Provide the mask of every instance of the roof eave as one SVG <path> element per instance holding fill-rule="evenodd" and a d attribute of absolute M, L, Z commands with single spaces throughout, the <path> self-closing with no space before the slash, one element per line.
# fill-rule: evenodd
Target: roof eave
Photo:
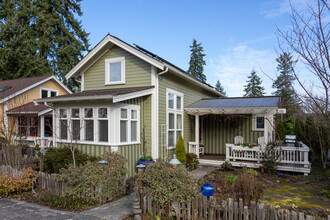
<path fill-rule="evenodd" d="M 277 114 L 278 112 L 278 107 L 272 107 L 274 106 L 270 107 L 220 107 L 200 108 L 185 108 L 185 110 L 188 114 L 192 115 L 196 115 L 215 114 L 264 114 Z"/>
<path fill-rule="evenodd" d="M 92 100 L 96 100 L 113 99 L 113 95 L 96 95 L 94 96 L 86 96 L 76 97 L 78 96 L 70 97 L 66 97 L 52 98 L 40 99 L 34 100 L 35 102 L 40 103 L 53 103 L 57 102 L 74 101 L 79 101 Z"/>
<path fill-rule="evenodd" d="M 219 97 L 226 97 L 226 96 L 220 93 L 209 86 L 192 77 L 188 76 L 187 73 L 183 72 L 180 70 L 179 70 L 173 66 L 168 64 L 165 64 L 165 66 L 169 68 L 172 72 L 182 77 L 187 80 L 204 89 L 207 90 L 212 93 L 218 96 Z"/>
<path fill-rule="evenodd" d="M 164 64 L 150 57 L 136 49 L 119 40 L 108 34 L 108 35 L 101 40 L 83 59 L 72 69 L 65 75 L 66 79 L 68 79 L 77 74 L 82 67 L 100 51 L 106 44 L 110 42 L 133 54 L 138 57 L 147 62 L 162 70 L 164 69 Z"/>

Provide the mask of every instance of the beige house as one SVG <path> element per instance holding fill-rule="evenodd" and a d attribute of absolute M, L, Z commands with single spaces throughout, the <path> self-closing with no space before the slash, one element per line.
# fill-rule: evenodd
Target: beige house
<path fill-rule="evenodd" d="M 45 146 L 46 147 L 52 145 L 52 138 L 53 134 L 52 130 L 53 118 L 52 109 L 46 104 L 34 105 L 33 100 L 41 98 L 53 97 L 60 95 L 71 94 L 70 90 L 54 76 L 41 76 L 17 79 L 0 81 L 0 135 L 1 137 L 11 141 L 24 141 L 33 146 L 38 143 L 41 147 Z"/>

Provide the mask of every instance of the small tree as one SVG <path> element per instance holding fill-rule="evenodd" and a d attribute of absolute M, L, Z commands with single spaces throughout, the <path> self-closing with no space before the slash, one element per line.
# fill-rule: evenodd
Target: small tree
<path fill-rule="evenodd" d="M 224 91 L 224 87 L 221 85 L 220 80 L 218 80 L 215 86 L 215 90 L 224 95 L 226 95 L 226 92 Z"/>
<path fill-rule="evenodd" d="M 298 61 L 294 61 L 292 56 L 290 53 L 284 52 L 275 60 L 278 62 L 277 70 L 280 74 L 278 75 L 276 80 L 273 83 L 272 87 L 277 90 L 272 94 L 279 96 L 281 96 L 283 104 L 283 106 L 287 109 L 287 113 L 291 114 L 297 112 L 299 108 L 299 104 L 297 95 L 293 86 L 293 83 L 295 79 L 292 72 L 295 64 Z"/>
<path fill-rule="evenodd" d="M 244 97 L 255 97 L 262 96 L 265 94 L 263 85 L 262 87 L 261 85 L 262 81 L 260 77 L 257 75 L 255 70 L 253 68 L 249 77 L 248 75 L 248 81 L 245 82 L 249 83 L 243 87 L 245 87 L 244 92 L 245 92 Z"/>
<path fill-rule="evenodd" d="M 186 151 L 184 141 L 181 135 L 180 135 L 179 139 L 176 145 L 176 155 L 178 159 L 180 162 L 185 163 L 186 161 Z"/>
<path fill-rule="evenodd" d="M 201 81 L 205 83 L 206 81 L 206 77 L 204 73 L 203 75 L 203 70 L 204 70 L 203 66 L 206 65 L 206 64 L 203 57 L 206 55 L 202 53 L 204 52 L 203 48 L 199 42 L 199 45 L 195 39 L 193 39 L 193 43 L 191 47 L 190 45 L 191 51 L 190 61 L 189 64 L 189 68 L 187 72 L 192 76 Z"/>

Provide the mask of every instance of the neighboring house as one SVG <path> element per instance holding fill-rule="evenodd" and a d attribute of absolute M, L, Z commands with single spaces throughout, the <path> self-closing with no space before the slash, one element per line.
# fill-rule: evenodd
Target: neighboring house
<path fill-rule="evenodd" d="M 136 163 L 144 152 L 156 159 L 161 158 L 167 160 L 172 158 L 177 140 L 181 134 L 185 141 L 186 149 L 198 153 L 202 148 L 206 154 L 226 154 L 226 143 L 234 143 L 234 136 L 244 136 L 244 142 L 258 142 L 258 137 L 263 146 L 274 138 L 274 115 L 279 112 L 280 97 L 253 98 L 227 98 L 216 91 L 210 86 L 190 76 L 183 70 L 154 54 L 138 46 L 134 47 L 111 35 L 108 35 L 96 46 L 67 74 L 66 78 L 77 78 L 81 83 L 82 92 L 36 100 L 39 103 L 52 103 L 55 114 L 56 140 L 57 146 L 62 146 L 66 144 L 75 144 L 79 150 L 90 154 L 99 155 L 111 150 L 116 151 L 127 158 L 130 175 L 134 175 Z"/>
<path fill-rule="evenodd" d="M 0 136 L 14 142 L 21 141 L 27 142 L 29 145 L 33 146 L 37 143 L 42 147 L 46 147 L 50 145 L 53 132 L 52 124 L 53 120 L 52 109 L 44 104 L 36 105 L 32 101 L 36 99 L 51 97 L 68 94 L 72 92 L 66 87 L 54 76 L 41 76 L 0 81 Z"/>

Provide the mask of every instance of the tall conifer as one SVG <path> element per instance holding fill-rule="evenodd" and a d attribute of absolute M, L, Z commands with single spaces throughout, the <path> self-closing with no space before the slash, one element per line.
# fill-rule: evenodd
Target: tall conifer
<path fill-rule="evenodd" d="M 199 45 L 195 39 L 193 39 L 193 43 L 191 47 L 190 45 L 191 56 L 190 57 L 189 68 L 187 72 L 192 76 L 201 81 L 205 83 L 206 81 L 206 75 L 202 72 L 204 71 L 204 67 L 202 66 L 206 65 L 204 58 L 205 54 L 203 54 L 203 48 L 199 42 Z"/>
<path fill-rule="evenodd" d="M 262 87 L 261 85 L 262 81 L 260 77 L 257 75 L 255 70 L 253 68 L 252 71 L 250 75 L 248 77 L 248 81 L 245 82 L 249 83 L 243 87 L 245 87 L 244 92 L 245 92 L 244 97 L 255 97 L 262 96 L 265 94 L 263 85 Z"/>
<path fill-rule="evenodd" d="M 220 80 L 217 80 L 217 82 L 215 86 L 215 90 L 224 95 L 226 95 L 226 91 L 225 93 L 224 88 L 220 82 Z"/>

